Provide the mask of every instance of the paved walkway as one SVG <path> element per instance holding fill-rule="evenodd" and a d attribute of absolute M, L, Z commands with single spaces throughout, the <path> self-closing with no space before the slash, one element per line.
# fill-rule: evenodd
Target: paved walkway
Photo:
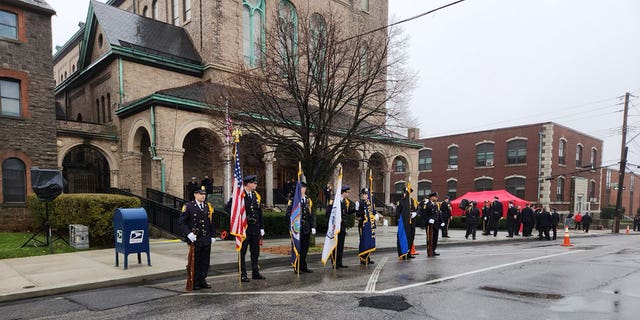
<path fill-rule="evenodd" d="M 142 254 L 142 264 L 138 264 L 136 254 L 129 255 L 129 263 L 127 271 L 123 269 L 123 258 L 120 254 L 120 267 L 115 267 L 115 249 L 77 251 L 70 253 L 0 260 L 0 302 L 57 294 L 74 291 L 119 285 L 185 275 L 186 258 L 188 250 L 186 244 L 178 240 L 151 239 L 151 267 L 146 265 L 146 254 Z M 504 231 L 499 232 L 498 237 L 478 235 L 476 241 L 464 239 L 464 230 L 450 230 L 450 238 L 440 238 L 439 246 L 484 244 L 499 241 L 535 241 L 534 237 L 528 238 L 519 237 L 507 238 Z M 211 270 L 228 268 L 237 263 L 237 256 L 234 246 L 234 241 L 217 241 L 212 247 Z M 376 238 L 378 252 L 396 252 L 396 227 L 378 227 Z M 357 255 L 358 241 L 358 233 L 356 229 L 350 229 L 347 234 L 345 246 L 345 257 Z M 288 255 L 264 252 L 260 253 L 260 260 L 288 265 Z M 588 234 L 571 230 L 570 234 L 572 243 L 580 244 L 580 238 L 588 236 L 610 235 L 611 230 L 595 230 Z M 267 234 L 262 245 L 264 249 L 289 246 L 289 239 L 270 239 Z M 415 241 L 418 250 L 425 250 L 425 231 L 418 228 Z M 312 268 L 318 265 L 316 261 L 320 261 L 320 253 L 310 253 L 308 259 Z M 556 241 L 558 245 L 562 244 L 564 232 L 560 231 Z M 317 246 L 322 244 L 325 236 L 317 236 Z"/>

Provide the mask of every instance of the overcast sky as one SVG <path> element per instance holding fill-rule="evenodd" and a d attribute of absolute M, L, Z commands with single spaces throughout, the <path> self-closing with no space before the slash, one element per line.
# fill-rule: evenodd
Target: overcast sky
<path fill-rule="evenodd" d="M 467 0 L 459 4 L 403 24 L 403 28 L 409 37 L 410 67 L 418 73 L 417 86 L 412 95 L 410 109 L 419 120 L 418 126 L 423 138 L 511 126 L 552 121 L 604 140 L 603 164 L 615 164 L 620 158 L 623 95 L 626 91 L 640 97 L 640 0 Z M 86 19 L 88 0 L 46 0 L 58 13 L 53 19 L 53 45 L 61 45 L 78 30 L 77 23 Z M 401 20 L 438 7 L 454 0 L 389 0 L 389 12 L 392 19 Z M 629 140 L 640 132 L 640 98 L 632 98 L 629 108 Z M 640 166 L 640 136 L 629 143 L 629 162 Z"/>

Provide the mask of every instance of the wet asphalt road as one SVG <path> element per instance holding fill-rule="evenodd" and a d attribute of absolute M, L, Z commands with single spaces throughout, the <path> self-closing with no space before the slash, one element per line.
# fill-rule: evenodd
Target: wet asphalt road
<path fill-rule="evenodd" d="M 335 271 L 315 263 L 310 264 L 315 273 L 296 276 L 288 266 L 264 264 L 263 273 L 268 280 L 255 280 L 246 284 L 240 284 L 230 270 L 218 270 L 207 279 L 214 289 L 184 293 L 184 279 L 172 279 L 143 286 L 117 287 L 0 304 L 0 318 L 5 319 L 640 319 L 640 236 L 609 235 L 583 238 L 573 247 L 561 247 L 562 240 L 548 241 L 505 242 L 486 245 L 443 246 L 440 250 L 441 256 L 427 259 L 423 253 L 411 261 L 398 261 L 394 252 L 375 252 L 372 259 L 377 263 L 367 266 L 358 265 L 355 258 L 345 260 L 351 267 Z"/>

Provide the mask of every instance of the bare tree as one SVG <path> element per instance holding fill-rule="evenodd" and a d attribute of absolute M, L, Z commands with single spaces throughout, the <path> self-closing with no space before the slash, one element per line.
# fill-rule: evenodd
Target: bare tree
<path fill-rule="evenodd" d="M 285 152 L 286 156 L 301 162 L 306 177 L 310 195 L 315 196 L 331 178 L 335 167 L 346 155 L 368 143 L 387 141 L 393 134 L 386 125 L 390 122 L 403 123 L 402 101 L 413 84 L 413 77 L 406 70 L 406 60 L 403 54 L 404 41 L 394 42 L 400 36 L 387 29 L 370 32 L 361 24 L 346 20 L 334 13 L 292 16 L 281 15 L 266 34 L 260 65 L 254 68 L 241 67 L 241 71 L 234 79 L 234 86 L 242 89 L 233 92 L 231 113 L 233 118 L 239 119 L 247 130 L 263 138 L 266 143 L 277 147 Z"/>

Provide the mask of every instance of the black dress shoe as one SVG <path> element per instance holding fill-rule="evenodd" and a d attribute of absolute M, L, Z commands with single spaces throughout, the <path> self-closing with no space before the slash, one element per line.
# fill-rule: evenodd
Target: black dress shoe
<path fill-rule="evenodd" d="M 200 286 L 194 285 L 193 288 L 193 290 L 199 290 L 202 288 Z"/>
<path fill-rule="evenodd" d="M 434 253 L 435 256 L 439 256 L 441 254 L 437 253 Z"/>
<path fill-rule="evenodd" d="M 200 284 L 200 288 L 208 289 L 212 288 L 212 286 L 205 282 Z"/>
<path fill-rule="evenodd" d="M 241 282 L 250 282 L 250 279 L 245 275 L 244 274 L 241 278 Z"/>
<path fill-rule="evenodd" d="M 254 275 L 253 274 L 252 279 L 258 279 L 263 280 L 267 278 L 260 274 L 256 274 L 258 275 Z"/>
<path fill-rule="evenodd" d="M 301 269 L 302 272 L 307 273 L 313 273 L 313 271 L 307 268 L 303 269 Z"/>
<path fill-rule="evenodd" d="M 368 264 L 374 264 L 376 263 L 372 260 L 370 260 L 369 259 Z"/>
<path fill-rule="evenodd" d="M 408 255 L 408 258 L 411 259 L 415 259 L 416 257 L 412 255 Z"/>
<path fill-rule="evenodd" d="M 336 267 L 337 269 L 342 268 L 348 268 L 348 266 L 340 264 L 337 264 Z"/>

